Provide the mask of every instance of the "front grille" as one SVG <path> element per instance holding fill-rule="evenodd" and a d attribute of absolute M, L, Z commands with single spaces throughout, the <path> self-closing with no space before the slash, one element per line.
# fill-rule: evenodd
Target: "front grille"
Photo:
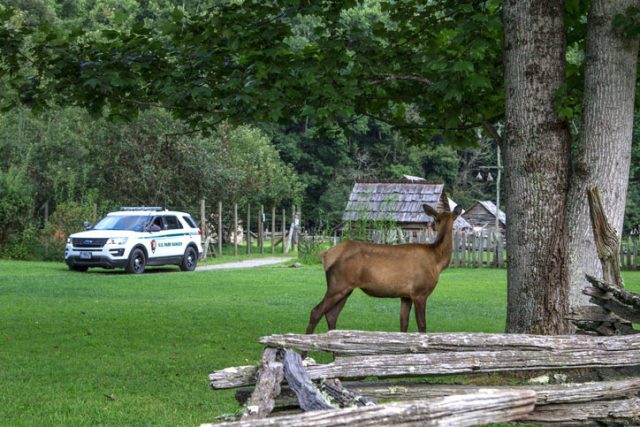
<path fill-rule="evenodd" d="M 72 238 L 72 243 L 75 248 L 102 248 L 106 243 L 108 239 L 106 238 Z"/>

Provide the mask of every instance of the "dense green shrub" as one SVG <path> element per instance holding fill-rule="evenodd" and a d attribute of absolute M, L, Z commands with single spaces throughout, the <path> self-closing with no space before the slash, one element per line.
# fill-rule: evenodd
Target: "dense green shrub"
<path fill-rule="evenodd" d="M 314 238 L 308 239 L 303 239 L 300 243 L 298 258 L 303 264 L 321 264 L 322 262 L 321 253 L 330 247 L 326 240 L 321 238 L 318 239 Z"/>
<path fill-rule="evenodd" d="M 71 201 L 60 203 L 49 219 L 48 223 L 40 233 L 40 240 L 43 251 L 41 258 L 55 260 L 59 260 L 63 259 L 64 251 L 66 240 L 70 234 L 83 230 L 83 222 L 86 220 L 92 220 L 95 215 L 94 210 L 94 203 L 90 201 L 83 204 Z"/>

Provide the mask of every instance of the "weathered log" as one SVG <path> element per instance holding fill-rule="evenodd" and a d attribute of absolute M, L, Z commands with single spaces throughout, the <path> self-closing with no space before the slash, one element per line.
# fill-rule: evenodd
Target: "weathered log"
<path fill-rule="evenodd" d="M 628 426 L 635 426 L 640 425 L 640 398 L 636 397 L 626 399 L 605 401 L 587 402 L 576 404 L 567 404 L 551 405 L 536 407 L 536 410 L 521 420 L 523 421 L 557 426 L 561 425 L 572 426 L 601 426 L 605 425 Z"/>
<path fill-rule="evenodd" d="M 275 405 L 275 401 L 281 390 L 280 385 L 284 377 L 282 364 L 275 359 L 282 350 L 267 347 L 264 352 L 258 370 L 258 375 L 255 389 L 245 408 L 242 419 L 254 419 L 265 418 L 272 412 Z"/>
<path fill-rule="evenodd" d="M 618 333 L 619 327 L 622 323 L 615 321 L 610 321 L 574 320 L 573 322 L 579 330 L 575 332 L 581 335 L 583 334 L 605 336 L 609 336 L 622 335 L 624 334 Z"/>
<path fill-rule="evenodd" d="M 591 303 L 596 304 L 613 313 L 628 322 L 635 323 L 640 323 L 640 310 L 634 310 L 628 306 L 619 302 L 615 299 L 607 298 L 593 297 L 589 299 Z"/>
<path fill-rule="evenodd" d="M 257 377 L 258 367 L 254 365 L 231 367 L 216 371 L 209 375 L 210 386 L 215 389 L 224 389 L 237 387 L 243 385 L 255 384 Z"/>
<path fill-rule="evenodd" d="M 610 293 L 617 299 L 623 303 L 631 306 L 640 311 L 640 295 L 635 294 L 623 289 L 613 286 L 590 275 L 586 275 L 587 280 L 595 287 L 601 290 L 601 291 Z"/>
<path fill-rule="evenodd" d="M 337 357 L 332 364 L 313 365 L 306 368 L 311 379 L 331 378 L 357 378 L 369 376 L 387 377 L 437 375 L 535 370 L 633 366 L 640 365 L 639 339 L 632 335 L 623 338 L 636 338 L 627 341 L 629 348 L 612 350 L 606 347 L 595 346 L 590 350 L 517 351 L 507 350 L 499 352 L 491 351 L 434 353 L 394 355 L 379 355 L 344 357 Z M 238 387 L 251 384 L 255 381 L 255 371 L 251 372 L 244 367 L 241 369 L 220 371 L 210 375 L 210 380 L 214 388 Z M 620 337 L 611 337 L 606 340 L 617 341 Z M 225 372 L 225 376 L 221 378 L 220 372 Z"/>
<path fill-rule="evenodd" d="M 623 320 L 599 306 L 593 305 L 588 305 L 575 308 L 575 306 L 571 313 L 565 318 L 572 321 L 609 322 L 623 321 Z"/>
<path fill-rule="evenodd" d="M 640 377 L 622 380 L 582 383 L 512 386 L 491 386 L 492 389 L 501 390 L 515 390 L 524 388 L 533 390 L 537 393 L 536 409 L 543 405 L 588 402 L 602 400 L 610 400 L 626 398 L 640 393 Z M 486 386 L 464 385 L 431 384 L 422 382 L 412 382 L 406 381 L 390 383 L 378 381 L 374 382 L 358 382 L 344 383 L 344 387 L 354 393 L 380 400 L 395 401 L 429 399 L 454 395 L 476 393 L 487 388 Z M 286 385 L 276 400 L 276 408 L 290 408 L 296 406 L 298 402 L 295 395 Z M 251 395 L 252 389 L 245 388 L 237 391 L 236 398 L 240 404 L 244 404 Z"/>
<path fill-rule="evenodd" d="M 221 424 L 226 427 L 245 426 L 284 426 L 299 425 L 320 427 L 347 426 L 351 427 L 376 425 L 381 426 L 391 425 L 396 426 L 412 425 L 435 426 L 470 426 L 495 422 L 505 422 L 520 419 L 532 411 L 536 397 L 532 390 L 508 391 L 486 390 L 481 393 L 446 397 L 438 399 L 407 402 L 396 402 L 386 404 L 336 410 L 306 412 L 302 414 L 258 420 L 247 422 L 243 421 Z M 212 427 L 214 424 L 204 424 L 200 427 Z"/>
<path fill-rule="evenodd" d="M 322 395 L 318 389 L 309 377 L 302 363 L 302 360 L 299 354 L 290 350 L 284 350 L 283 362 L 284 368 L 284 375 L 290 387 L 296 395 L 300 406 L 304 411 L 310 411 L 324 409 L 336 409 Z"/>
<path fill-rule="evenodd" d="M 342 355 L 351 354 L 360 355 L 446 352 L 519 350 L 536 351 L 587 350 L 591 349 L 622 350 L 633 348 L 640 350 L 640 340 L 632 337 L 620 337 L 608 338 L 570 335 L 554 336 L 519 334 L 453 333 L 433 333 L 427 334 L 415 333 L 373 332 L 342 330 L 334 330 L 326 333 L 309 335 L 297 334 L 273 335 L 260 338 L 261 343 L 268 346 L 298 349 L 302 351 L 324 351 Z"/>
<path fill-rule="evenodd" d="M 535 391 L 537 395 L 536 410 L 543 405 L 553 404 L 578 403 L 595 401 L 620 399 L 633 396 L 640 392 L 640 377 L 622 380 L 601 382 L 575 383 L 544 385 L 507 386 L 491 386 L 492 389 L 501 390 L 516 390 L 525 388 Z M 403 401 L 438 398 L 452 395 L 477 393 L 487 386 L 463 385 L 448 385 L 403 381 L 394 383 L 380 382 L 360 382 L 344 383 L 345 387 L 352 392 L 379 400 L 396 401 Z M 286 385 L 276 401 L 276 408 L 289 408 L 297 405 L 297 400 L 295 395 Z M 239 389 L 236 394 L 236 398 L 240 404 L 244 404 L 251 395 L 252 389 Z"/>
<path fill-rule="evenodd" d="M 332 401 L 336 402 L 340 408 L 359 406 L 366 406 L 375 405 L 376 403 L 368 397 L 358 393 L 353 392 L 344 388 L 339 379 L 329 379 L 322 382 L 320 386 L 320 390 L 331 397 Z"/>

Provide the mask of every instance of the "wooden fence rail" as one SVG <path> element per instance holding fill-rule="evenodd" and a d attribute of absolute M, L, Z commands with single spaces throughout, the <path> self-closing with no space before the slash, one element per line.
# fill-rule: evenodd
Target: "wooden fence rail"
<path fill-rule="evenodd" d="M 254 389 L 239 389 L 235 398 L 250 410 L 269 412 L 274 410 L 317 409 L 323 398 L 330 409 L 288 416 L 254 420 L 247 416 L 235 426 L 260 425 L 357 425 L 361 421 L 367 425 L 400 425 L 421 422 L 425 425 L 440 425 L 440 414 L 444 425 L 473 425 L 480 422 L 496 422 L 508 418 L 547 425 L 640 425 L 640 379 L 635 372 L 622 379 L 597 382 L 506 386 L 440 385 L 415 380 L 416 377 L 457 374 L 476 374 L 486 372 L 518 372 L 517 377 L 522 381 L 522 371 L 533 370 L 537 376 L 542 371 L 571 370 L 569 376 L 577 368 L 640 366 L 640 340 L 633 336 L 598 337 L 588 336 L 552 336 L 505 334 L 448 333 L 434 334 L 407 334 L 382 332 L 335 331 L 323 334 L 309 335 L 288 334 L 263 337 L 259 341 L 267 347 L 261 365 L 229 368 L 212 373 L 209 378 L 214 389 L 244 387 L 256 384 Z M 294 350 L 335 353 L 335 361 L 327 364 L 310 363 L 303 367 L 300 357 Z M 423 407 L 428 402 L 440 404 L 439 399 L 450 399 L 451 410 Z M 303 375 L 302 381 L 291 381 L 287 373 L 293 363 Z M 469 415 L 464 408 L 483 407 L 486 412 L 479 418 Z M 512 402 L 493 410 L 490 402 L 504 398 Z M 332 389 L 349 395 L 349 399 L 333 401 Z M 270 378 L 282 378 L 283 369 L 286 382 L 274 387 Z M 535 409 L 521 402 L 528 399 L 535 399 Z M 378 377 L 377 382 L 361 382 L 363 377 Z M 404 408 L 417 415 L 409 420 Z M 393 403 L 376 404 L 376 400 L 389 400 Z M 549 377 L 569 377 L 549 373 Z M 509 391 L 517 394 L 506 398 Z"/>

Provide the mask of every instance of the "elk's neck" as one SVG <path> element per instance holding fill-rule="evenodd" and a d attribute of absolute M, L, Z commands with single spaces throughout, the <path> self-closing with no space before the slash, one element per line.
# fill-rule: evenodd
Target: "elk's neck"
<path fill-rule="evenodd" d="M 452 240 L 452 222 L 443 227 L 439 230 L 433 243 L 428 245 L 435 253 L 439 262 L 440 270 L 441 270 L 448 266 L 450 261 L 453 247 Z"/>

